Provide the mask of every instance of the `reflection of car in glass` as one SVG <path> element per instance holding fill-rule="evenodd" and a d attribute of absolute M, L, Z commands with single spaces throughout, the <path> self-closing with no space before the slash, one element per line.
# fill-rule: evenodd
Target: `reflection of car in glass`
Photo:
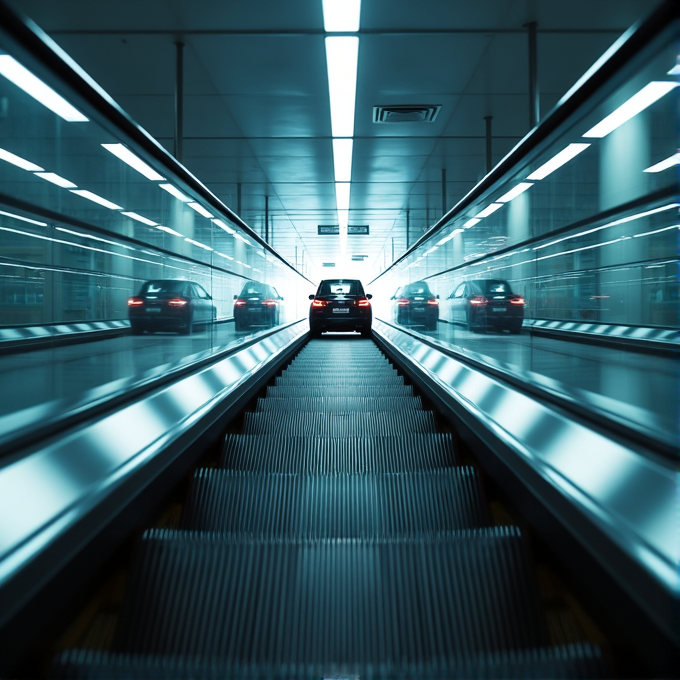
<path fill-rule="evenodd" d="M 372 311 L 370 301 L 373 296 L 365 294 L 361 281 L 354 279 L 333 279 L 321 281 L 316 294 L 308 296 L 312 302 L 310 306 L 309 322 L 312 335 L 317 336 L 326 331 L 358 331 L 365 336 L 371 336 Z"/>
<path fill-rule="evenodd" d="M 128 298 L 128 313 L 132 334 L 140 334 L 145 331 L 174 330 L 184 334 L 190 334 L 195 326 L 214 323 L 216 319 L 216 310 L 211 297 L 202 286 L 194 282 L 183 280 L 152 280 L 144 283 L 138 295 Z"/>
<path fill-rule="evenodd" d="M 235 330 L 239 332 L 254 327 L 271 327 L 279 324 L 282 315 L 281 310 L 283 299 L 274 287 L 260 282 L 248 281 L 243 287 L 239 295 L 234 295 L 234 320 Z"/>
<path fill-rule="evenodd" d="M 513 293 L 507 281 L 496 279 L 480 279 L 468 281 L 459 285 L 450 296 L 452 320 L 467 325 L 469 330 L 484 329 L 490 326 L 500 330 L 506 329 L 514 333 L 519 333 L 523 322 L 525 301 L 523 297 Z"/>
<path fill-rule="evenodd" d="M 436 330 L 439 317 L 439 298 L 433 294 L 426 282 L 422 281 L 417 281 L 398 288 L 391 300 L 393 301 L 393 317 L 397 324 L 406 325 L 423 325 L 429 330 Z"/>

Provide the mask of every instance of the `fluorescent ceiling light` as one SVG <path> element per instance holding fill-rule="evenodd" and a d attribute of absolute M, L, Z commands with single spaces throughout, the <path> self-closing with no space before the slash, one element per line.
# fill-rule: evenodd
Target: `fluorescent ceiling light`
<path fill-rule="evenodd" d="M 187 203 L 187 205 L 201 215 L 207 218 L 213 218 L 214 216 L 206 209 L 198 203 L 194 202 Z"/>
<path fill-rule="evenodd" d="M 534 184 L 525 182 L 520 183 L 501 197 L 497 199 L 497 202 L 504 203 L 508 202 L 512 200 L 533 186 Z"/>
<path fill-rule="evenodd" d="M 42 222 L 25 217 L 21 216 L 15 214 L 0 210 L 0 214 L 8 217 L 40 226 L 47 227 L 47 223 Z"/>
<path fill-rule="evenodd" d="M 212 248 L 200 242 L 194 240 L 190 238 L 185 237 L 185 239 L 184 240 L 194 245 L 206 250 L 210 251 L 214 250 Z"/>
<path fill-rule="evenodd" d="M 455 229 L 449 234 L 445 237 L 440 240 L 436 245 L 439 246 L 444 244 L 453 239 L 457 234 L 461 233 L 465 230 L 461 228 L 456 228 L 458 229 Z"/>
<path fill-rule="evenodd" d="M 323 0 L 323 6 L 324 30 L 327 32 L 359 32 L 361 0 Z"/>
<path fill-rule="evenodd" d="M 347 182 L 351 181 L 352 160 L 353 146 L 353 139 L 341 138 L 343 139 L 333 139 L 333 152 L 335 179 L 336 182 Z"/>
<path fill-rule="evenodd" d="M 480 222 L 481 220 L 477 218 L 473 218 L 464 223 L 463 227 L 465 228 L 469 228 L 474 226 Z"/>
<path fill-rule="evenodd" d="M 158 223 L 155 222 L 134 212 L 122 212 L 122 214 L 132 219 L 140 222 L 149 226 L 156 226 Z"/>
<path fill-rule="evenodd" d="M 651 166 L 644 170 L 644 172 L 649 173 L 657 173 L 680 164 L 680 152 L 664 160 L 663 160 L 656 164 Z"/>
<path fill-rule="evenodd" d="M 672 69 L 668 71 L 667 75 L 680 75 L 680 57 L 679 55 L 676 61 L 676 64 Z"/>
<path fill-rule="evenodd" d="M 574 143 L 569 145 L 532 173 L 526 178 L 529 180 L 542 180 L 556 170 L 590 146 L 590 144 L 582 143 Z"/>
<path fill-rule="evenodd" d="M 55 227 L 55 231 L 59 231 L 73 235 L 83 238 L 94 240 L 112 245 L 129 250 L 135 250 L 135 248 L 133 247 L 109 240 L 90 234 L 81 232 L 74 231 L 66 228 L 60 227 Z"/>
<path fill-rule="evenodd" d="M 503 204 L 494 202 L 488 206 L 483 210 L 477 214 L 476 218 L 482 218 L 486 217 L 490 215 L 503 206 Z"/>
<path fill-rule="evenodd" d="M 217 255 L 229 260 L 233 261 L 234 259 L 234 258 L 223 253 L 215 251 Z"/>
<path fill-rule="evenodd" d="M 122 207 L 92 192 L 85 190 L 78 190 L 72 189 L 71 192 L 89 200 L 103 206 L 113 210 L 121 210 Z"/>
<path fill-rule="evenodd" d="M 242 266 L 249 269 L 253 268 L 249 265 L 249 264 L 241 262 Z"/>
<path fill-rule="evenodd" d="M 124 145 L 119 144 L 101 144 L 104 148 L 144 176 L 153 181 L 161 181 L 165 179 L 150 166 L 137 156 Z"/>
<path fill-rule="evenodd" d="M 157 185 L 161 188 L 175 197 L 184 202 L 188 202 L 192 200 L 171 184 L 167 183 Z"/>
<path fill-rule="evenodd" d="M 160 225 L 157 225 L 156 228 L 169 234 L 183 238 L 184 238 L 184 236 L 178 232 L 168 227 Z"/>
<path fill-rule="evenodd" d="M 353 137 L 354 123 L 359 40 L 355 37 L 330 37 L 325 39 L 329 85 L 332 137 Z"/>
<path fill-rule="evenodd" d="M 60 187 L 69 189 L 78 187 L 77 185 L 66 179 L 54 173 L 48 172 L 35 172 L 36 176 L 40 177 Z"/>
<path fill-rule="evenodd" d="M 249 241 L 239 233 L 237 232 L 233 234 L 233 237 L 238 239 L 248 245 L 251 245 Z"/>
<path fill-rule="evenodd" d="M 228 233 L 232 235 L 236 233 L 235 229 L 234 229 L 230 227 L 220 219 L 213 219 L 213 223 Z"/>
<path fill-rule="evenodd" d="M 648 107 L 680 84 L 676 82 L 666 81 L 652 81 L 613 112 L 584 134 L 584 138 L 603 138 L 624 123 Z"/>
<path fill-rule="evenodd" d="M 335 186 L 336 194 L 336 206 L 338 211 L 345 211 L 349 210 L 350 202 L 350 182 L 336 182 Z"/>
<path fill-rule="evenodd" d="M 0 55 L 0 73 L 36 100 L 68 122 L 87 122 L 88 118 L 83 115 L 60 95 L 29 71 L 12 57 L 8 55 Z"/>
<path fill-rule="evenodd" d="M 436 245 L 432 247 L 427 251 L 426 251 L 424 255 L 426 256 L 432 253 L 438 249 L 438 246 Z"/>
<path fill-rule="evenodd" d="M 633 238 L 637 238 L 644 237 L 663 232 L 675 229 L 680 229 L 680 225 L 674 225 L 642 233 L 633 235 Z"/>
<path fill-rule="evenodd" d="M 36 172 L 40 172 L 44 170 L 43 168 L 0 147 L 0 159 L 10 163 L 25 170 Z"/>

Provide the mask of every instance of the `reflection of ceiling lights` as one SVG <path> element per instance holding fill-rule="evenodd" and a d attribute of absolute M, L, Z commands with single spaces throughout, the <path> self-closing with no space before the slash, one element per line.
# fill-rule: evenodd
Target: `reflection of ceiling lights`
<path fill-rule="evenodd" d="M 582 143 L 574 143 L 569 145 L 541 166 L 526 178 L 530 180 L 542 180 L 556 170 L 565 164 L 570 160 L 590 146 L 590 144 Z"/>
<path fill-rule="evenodd" d="M 25 170 L 35 172 L 40 172 L 45 169 L 33 163 L 2 148 L 0 148 L 0 159 L 10 163 Z"/>
<path fill-rule="evenodd" d="M 492 203 L 484 209 L 479 213 L 477 214 L 476 218 L 482 218 L 487 217 L 503 206 L 503 203 Z"/>
<path fill-rule="evenodd" d="M 87 199 L 104 207 L 114 210 L 121 210 L 122 207 L 90 191 L 84 190 L 80 190 L 72 189 L 71 192 L 82 197 Z"/>
<path fill-rule="evenodd" d="M 644 172 L 649 173 L 657 173 L 680 164 L 680 152 L 679 152 L 655 164 L 645 169 Z"/>
<path fill-rule="evenodd" d="M 178 237 L 184 238 L 184 236 L 180 233 L 168 227 L 161 225 L 159 225 L 155 227 L 157 228 L 157 229 Z"/>
<path fill-rule="evenodd" d="M 48 172 L 36 172 L 35 175 L 52 183 L 60 187 L 69 189 L 78 187 L 77 185 L 70 181 L 54 173 Z"/>
<path fill-rule="evenodd" d="M 188 202 L 192 200 L 184 194 L 179 190 L 171 184 L 167 183 L 163 183 L 158 185 L 158 186 L 166 191 L 183 202 Z"/>
<path fill-rule="evenodd" d="M 505 203 L 512 200 L 533 186 L 533 184 L 526 182 L 520 183 L 501 197 L 497 199 L 497 202 L 501 203 Z"/>
<path fill-rule="evenodd" d="M 121 143 L 114 144 L 102 144 L 102 147 L 114 155 L 141 174 L 152 181 L 161 181 L 166 179 Z"/>
<path fill-rule="evenodd" d="M 149 226 L 156 226 L 157 223 L 145 217 L 133 212 L 128 211 L 120 213 L 132 219 L 140 222 Z"/>
<path fill-rule="evenodd" d="M 234 229 L 230 227 L 220 219 L 213 219 L 213 223 L 228 233 L 232 235 L 236 233 L 235 229 Z"/>
<path fill-rule="evenodd" d="M 209 219 L 215 217 L 211 213 L 200 204 L 196 202 L 190 202 L 186 204 L 195 211 L 201 215 Z"/>
<path fill-rule="evenodd" d="M 36 225 L 46 227 L 47 223 L 42 222 L 34 220 L 29 218 L 4 211 L 0 210 L 0 215 L 2 215 L 15 219 Z"/>

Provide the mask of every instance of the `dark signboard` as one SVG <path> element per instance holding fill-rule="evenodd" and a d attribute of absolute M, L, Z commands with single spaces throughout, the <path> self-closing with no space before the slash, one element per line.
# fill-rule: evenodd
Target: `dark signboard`
<path fill-rule="evenodd" d="M 347 230 L 348 235 L 369 235 L 369 225 L 348 225 Z"/>
<path fill-rule="evenodd" d="M 339 225 L 318 225 L 318 235 L 339 235 Z"/>

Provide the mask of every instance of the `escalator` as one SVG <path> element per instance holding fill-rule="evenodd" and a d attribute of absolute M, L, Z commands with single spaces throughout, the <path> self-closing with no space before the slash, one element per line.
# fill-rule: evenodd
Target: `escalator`
<path fill-rule="evenodd" d="M 66 649 L 53 663 L 53 678 L 318 678 L 609 677 L 600 649 L 588 643 L 552 645 L 531 551 L 520 529 L 495 522 L 476 470 L 460 461 L 453 434 L 439 430 L 436 418 L 371 340 L 325 338 L 309 342 L 257 401 L 256 409 L 243 415 L 240 432 L 228 433 L 219 466 L 196 470 L 178 528 L 148 529 L 139 544 L 111 650 Z"/>

